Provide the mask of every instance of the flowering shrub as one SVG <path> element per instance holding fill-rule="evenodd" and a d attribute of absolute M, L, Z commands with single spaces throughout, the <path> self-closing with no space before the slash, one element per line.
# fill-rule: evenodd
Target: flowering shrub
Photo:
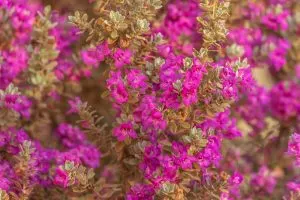
<path fill-rule="evenodd" d="M 0 5 L 0 200 L 19 199 L 95 199 L 162 200 L 208 199 L 232 200 L 237 199 L 278 199 L 293 200 L 300 199 L 300 86 L 300 22 L 299 18 L 300 4 L 295 0 L 230 1 L 224 0 L 107 0 L 74 1 L 71 5 L 67 1 L 13 0 L 1 0 Z"/>

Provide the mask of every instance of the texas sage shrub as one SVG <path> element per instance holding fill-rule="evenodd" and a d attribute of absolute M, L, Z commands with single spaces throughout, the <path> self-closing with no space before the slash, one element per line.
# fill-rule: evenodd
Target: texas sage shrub
<path fill-rule="evenodd" d="M 160 199 L 165 200 L 214 199 L 227 200 L 242 199 L 253 200 L 274 199 L 295 200 L 300 198 L 300 49 L 300 4 L 295 0 L 240 0 L 100 0 L 78 1 L 1 0 L 0 5 L 0 200 L 19 199 L 114 199 L 145 200 Z"/>

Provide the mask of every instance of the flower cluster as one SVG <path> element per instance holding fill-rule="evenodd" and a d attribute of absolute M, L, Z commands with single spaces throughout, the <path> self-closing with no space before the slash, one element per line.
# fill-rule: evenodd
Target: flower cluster
<path fill-rule="evenodd" d="M 300 198 L 299 166 L 300 162 L 300 55 L 300 25 L 299 16 L 300 6 L 296 0 L 231 1 L 226 0 L 105 0 L 74 1 L 72 5 L 65 0 L 52 3 L 53 9 L 41 0 L 1 0 L 0 5 L 0 199 L 113 199 L 146 200 L 162 199 L 166 200 L 209 199 L 233 200 L 238 199 L 286 199 L 295 200 Z"/>

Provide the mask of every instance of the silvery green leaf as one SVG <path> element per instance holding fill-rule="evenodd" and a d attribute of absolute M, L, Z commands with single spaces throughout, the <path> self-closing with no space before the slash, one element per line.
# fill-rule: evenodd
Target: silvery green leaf
<path fill-rule="evenodd" d="M 123 15 L 122 15 L 117 11 L 118 12 L 112 11 L 111 10 L 109 16 L 111 20 L 114 24 L 119 24 L 123 22 L 124 22 L 125 18 Z"/>
<path fill-rule="evenodd" d="M 112 31 L 110 35 L 112 39 L 115 39 L 119 36 L 117 31 L 115 29 L 113 32 Z"/>
<path fill-rule="evenodd" d="M 177 81 L 173 83 L 173 85 L 174 89 L 178 91 L 179 93 L 182 89 L 182 84 L 181 80 L 175 80 Z"/>
<path fill-rule="evenodd" d="M 183 63 L 185 68 L 188 69 L 191 67 L 192 67 L 193 63 L 193 59 L 189 57 L 185 57 L 187 58 L 184 58 Z"/>
<path fill-rule="evenodd" d="M 154 63 L 155 67 L 159 67 L 165 63 L 165 60 L 159 57 L 157 58 L 155 58 Z"/>
<path fill-rule="evenodd" d="M 162 1 L 160 0 L 148 0 L 148 3 L 156 9 L 160 9 L 162 6 Z"/>
<path fill-rule="evenodd" d="M 88 179 L 92 179 L 95 175 L 95 174 L 92 168 L 90 168 L 87 173 L 87 177 Z"/>
<path fill-rule="evenodd" d="M 155 33 L 154 42 L 156 44 L 161 44 L 163 41 L 163 36 L 160 32 L 156 34 Z"/>
<path fill-rule="evenodd" d="M 67 171 L 69 171 L 73 169 L 74 169 L 74 162 L 70 161 L 66 161 L 64 167 Z"/>
<path fill-rule="evenodd" d="M 138 19 L 137 21 L 137 25 L 139 29 L 141 32 L 145 32 L 149 31 L 150 27 L 150 23 L 145 19 Z"/>
<path fill-rule="evenodd" d="M 175 184 L 169 183 L 167 182 L 162 185 L 162 190 L 163 192 L 168 194 L 169 193 L 173 193 L 175 190 Z"/>

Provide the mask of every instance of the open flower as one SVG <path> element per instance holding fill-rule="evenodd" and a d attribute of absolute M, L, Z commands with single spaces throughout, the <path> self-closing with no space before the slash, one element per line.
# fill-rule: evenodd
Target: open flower
<path fill-rule="evenodd" d="M 113 134 L 119 141 L 123 141 L 128 138 L 137 138 L 137 135 L 133 127 L 133 126 L 132 122 L 125 122 L 127 123 L 123 123 L 118 126 L 114 128 L 113 133 Z"/>

